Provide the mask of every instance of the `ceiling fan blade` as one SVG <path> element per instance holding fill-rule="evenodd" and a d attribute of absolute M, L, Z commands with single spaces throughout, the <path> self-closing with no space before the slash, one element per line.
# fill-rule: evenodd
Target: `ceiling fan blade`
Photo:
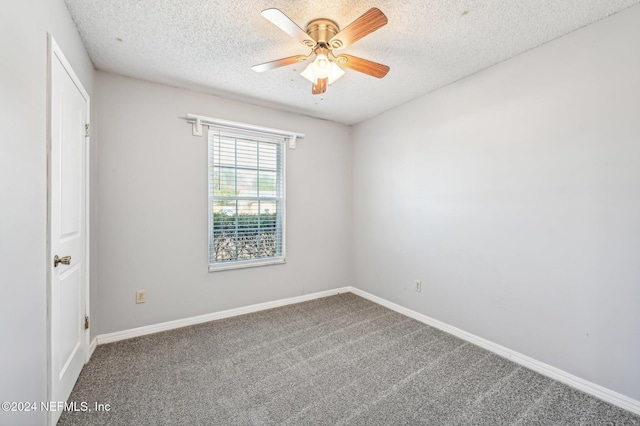
<path fill-rule="evenodd" d="M 262 72 L 285 66 L 294 64 L 306 60 L 309 56 L 301 55 L 298 55 L 284 58 L 269 62 L 252 66 L 251 69 L 257 72 Z"/>
<path fill-rule="evenodd" d="M 321 94 L 326 92 L 327 84 L 327 78 L 322 78 L 324 79 L 319 79 L 317 80 L 317 84 L 313 84 L 312 87 L 312 94 Z"/>
<path fill-rule="evenodd" d="M 348 46 L 354 43 L 360 39 L 387 24 L 388 20 L 382 11 L 376 8 L 372 8 L 354 21 L 329 40 L 329 44 L 334 50 L 339 50 Z"/>
<path fill-rule="evenodd" d="M 294 22 L 282 12 L 279 9 L 273 8 L 262 10 L 261 15 L 285 32 L 306 46 L 313 48 L 316 44 L 316 42 Z"/>
<path fill-rule="evenodd" d="M 379 78 L 383 78 L 389 72 L 390 68 L 385 65 L 346 54 L 342 54 L 336 57 L 336 63 L 340 66 L 344 67 Z"/>

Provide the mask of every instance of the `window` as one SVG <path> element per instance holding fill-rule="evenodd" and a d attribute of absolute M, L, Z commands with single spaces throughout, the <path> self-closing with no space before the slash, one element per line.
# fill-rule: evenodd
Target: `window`
<path fill-rule="evenodd" d="M 256 131 L 210 126 L 208 134 L 209 159 L 209 271 L 280 263 L 285 263 L 285 137 Z"/>

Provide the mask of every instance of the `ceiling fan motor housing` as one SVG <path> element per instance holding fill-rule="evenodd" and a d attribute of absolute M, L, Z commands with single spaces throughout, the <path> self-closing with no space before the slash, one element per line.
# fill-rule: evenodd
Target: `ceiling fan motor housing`
<path fill-rule="evenodd" d="M 339 27 L 335 22 L 328 19 L 323 19 L 314 20 L 308 23 L 306 29 L 306 33 L 317 43 L 323 47 L 328 47 L 329 40 L 335 36 L 339 31 Z"/>

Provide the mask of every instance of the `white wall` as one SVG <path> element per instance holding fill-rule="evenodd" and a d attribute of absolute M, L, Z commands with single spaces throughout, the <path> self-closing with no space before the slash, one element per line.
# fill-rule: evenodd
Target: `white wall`
<path fill-rule="evenodd" d="M 348 126 L 277 111 L 207 95 L 99 72 L 97 82 L 100 143 L 99 148 L 99 227 L 98 238 L 100 261 L 98 315 L 98 332 L 102 334 L 335 288 L 350 284 L 350 172 L 351 156 Z M 207 137 L 194 137 L 188 124 L 179 117 L 191 113 L 305 133 L 306 137 L 298 141 L 298 149 L 287 151 L 287 264 L 208 273 L 207 206 Z M 135 305 L 135 291 L 147 290 L 147 303 Z"/>
<path fill-rule="evenodd" d="M 355 285 L 359 288 L 492 341 L 640 401 L 640 165 L 640 5 L 366 121 L 354 128 L 353 169 L 353 202 Z M 412 285 L 417 278 L 423 281 L 422 293 L 415 293 Z"/>
<path fill-rule="evenodd" d="M 47 33 L 52 33 L 90 94 L 93 90 L 93 68 L 62 0 L 23 0 L 3 2 L 0 17 L 0 268 L 0 346 L 0 401 L 47 401 L 46 294 L 46 202 L 47 198 L 46 175 L 47 160 L 46 153 Z M 7 413 L 0 410 L 0 424 L 30 425 L 45 424 L 47 413 Z"/>

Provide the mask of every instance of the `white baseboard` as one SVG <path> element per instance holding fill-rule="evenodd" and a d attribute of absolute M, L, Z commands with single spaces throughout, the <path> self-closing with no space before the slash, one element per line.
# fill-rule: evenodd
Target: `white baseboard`
<path fill-rule="evenodd" d="M 330 296 L 336 294 L 350 292 L 352 287 L 344 287 L 336 289 L 299 296 L 232 309 L 213 313 L 141 327 L 100 335 L 96 336 L 97 344 L 104 344 L 160 332 L 211 321 L 250 313 L 284 306 Z"/>
<path fill-rule="evenodd" d="M 263 303 L 172 321 L 117 332 L 99 335 L 92 341 L 89 350 L 89 358 L 95 349 L 96 345 L 114 342 L 131 338 L 221 319 L 274 308 L 321 298 L 341 293 L 351 292 L 357 295 L 409 317 L 453 335 L 481 347 L 539 373 L 593 396 L 634 413 L 640 414 L 640 402 L 631 398 L 596 384 L 492 342 L 437 320 L 351 286 Z"/>
<path fill-rule="evenodd" d="M 350 292 L 426 324 L 434 327 L 481 347 L 539 373 L 586 393 L 636 414 L 640 414 L 640 401 L 631 398 L 576 376 L 552 366 L 462 330 L 379 297 L 353 287 L 349 287 Z"/>
<path fill-rule="evenodd" d="M 89 362 L 89 361 L 95 350 L 97 346 L 97 337 L 94 337 L 94 338 L 90 343 L 88 350 L 87 356 L 85 362 L 85 363 Z"/>

